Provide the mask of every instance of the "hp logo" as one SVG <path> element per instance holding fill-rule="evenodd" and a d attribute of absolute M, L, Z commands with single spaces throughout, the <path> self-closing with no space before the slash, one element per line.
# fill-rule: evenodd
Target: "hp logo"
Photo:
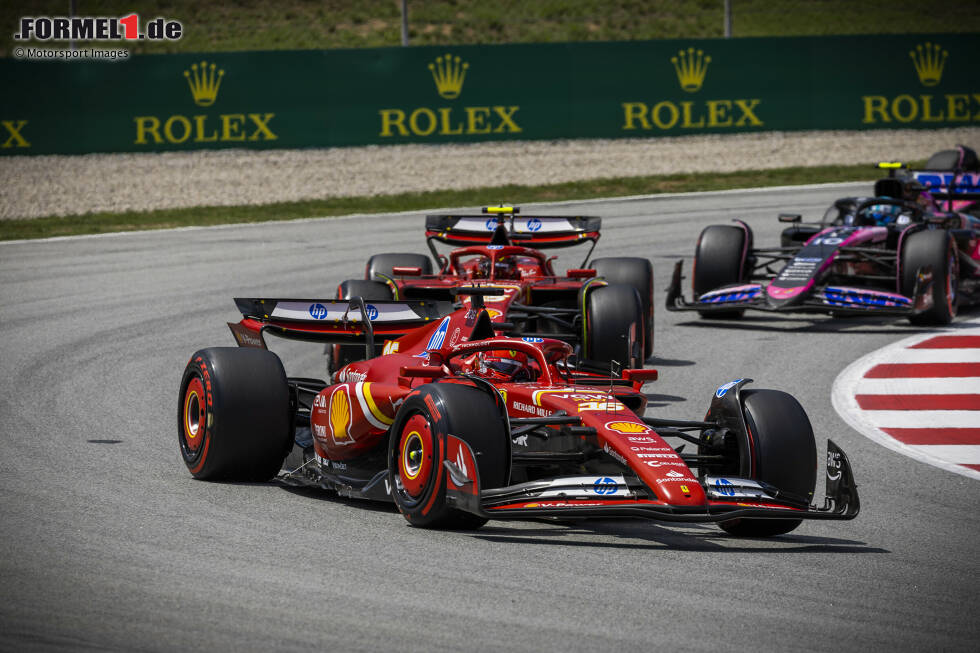
<path fill-rule="evenodd" d="M 327 309 L 323 304 L 317 303 L 310 305 L 309 310 L 310 315 L 315 319 L 320 320 L 326 319 L 327 313 Z"/>

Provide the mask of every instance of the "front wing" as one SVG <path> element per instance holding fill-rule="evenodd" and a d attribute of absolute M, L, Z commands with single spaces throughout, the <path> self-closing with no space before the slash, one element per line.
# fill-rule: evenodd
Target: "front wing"
<path fill-rule="evenodd" d="M 708 499 L 704 506 L 673 506 L 663 501 L 638 496 L 624 477 L 602 479 L 608 483 L 599 490 L 609 497 L 583 496 L 575 491 L 582 481 L 580 477 L 560 478 L 497 489 L 482 491 L 473 450 L 461 439 L 449 434 L 446 458 L 443 463 L 447 471 L 446 500 L 456 508 L 489 519 L 523 519 L 543 517 L 605 518 L 612 517 L 639 517 L 672 522 L 699 523 L 721 522 L 738 518 L 851 520 L 859 514 L 860 503 L 850 464 L 845 453 L 831 441 L 827 442 L 826 493 L 823 505 L 803 507 L 791 505 L 777 498 L 778 490 L 749 479 L 702 479 Z"/>
<path fill-rule="evenodd" d="M 722 313 L 745 309 L 773 312 L 829 313 L 857 315 L 904 316 L 917 315 L 932 308 L 933 303 L 932 284 L 933 278 L 931 269 L 920 269 L 912 297 L 865 288 L 838 286 L 817 287 L 809 291 L 800 300 L 789 303 L 770 303 L 766 297 L 764 284 L 757 283 L 747 283 L 736 286 L 725 287 L 706 293 L 692 301 L 685 299 L 681 289 L 683 261 L 677 261 L 667 293 L 666 309 L 670 311 L 697 311 L 704 314 L 715 312 Z"/>

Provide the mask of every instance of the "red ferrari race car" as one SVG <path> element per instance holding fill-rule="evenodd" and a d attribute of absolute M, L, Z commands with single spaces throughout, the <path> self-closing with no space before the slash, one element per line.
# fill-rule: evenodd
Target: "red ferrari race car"
<path fill-rule="evenodd" d="M 856 314 L 908 317 L 913 324 L 949 324 L 961 305 L 980 303 L 980 219 L 966 210 L 976 210 L 978 174 L 956 167 L 947 173 L 941 170 L 908 171 L 901 163 L 883 163 L 890 176 L 875 183 L 874 196 L 837 199 L 818 224 L 794 224 L 783 231 L 779 248 L 754 248 L 752 228 L 738 219 L 733 226 L 717 225 L 706 227 L 698 238 L 692 275 L 694 301 L 686 301 L 681 292 L 682 261 L 677 262 L 667 296 L 667 310 L 696 310 L 704 317 L 740 318 L 745 309 L 782 312 L 821 312 L 835 315 Z M 978 167 L 976 153 L 963 147 L 934 155 L 928 164 Z M 800 223 L 801 215 L 783 214 L 778 217 L 781 222 Z"/>
<path fill-rule="evenodd" d="M 719 386 L 703 421 L 644 417 L 646 398 L 639 388 L 658 374 L 654 370 L 626 369 L 613 378 L 577 370 L 571 345 L 552 338 L 499 336 L 483 300 L 493 289 L 459 287 L 456 292 L 469 298 L 468 307 L 444 314 L 448 303 L 415 300 L 376 302 L 373 321 L 365 301 L 235 299 L 244 319 L 228 324 L 241 347 L 201 349 L 190 357 L 179 388 L 178 440 L 181 456 L 194 477 L 211 480 L 278 480 L 283 483 L 329 489 L 346 496 L 394 502 L 412 526 L 474 529 L 490 519 L 633 516 L 678 522 L 714 522 L 733 535 L 766 536 L 790 532 L 805 519 L 853 519 L 859 512 L 859 499 L 847 455 L 828 440 L 824 505 L 811 505 L 818 466 L 815 439 L 807 414 L 794 398 L 780 391 L 745 389 L 749 379 L 738 379 Z M 268 334 L 316 342 L 361 343 L 366 359 L 339 369 L 334 382 L 287 377 L 279 357 L 264 347 Z M 374 351 L 374 337 L 388 338 L 380 355 Z"/>
<path fill-rule="evenodd" d="M 521 215 L 518 207 L 485 207 L 482 215 L 429 215 L 426 219 L 426 239 L 433 257 L 411 253 L 387 253 L 374 255 L 368 259 L 363 279 L 343 281 L 337 290 L 339 300 L 360 296 L 371 303 L 388 300 L 451 300 L 453 288 L 472 285 L 491 285 L 500 291 L 484 299 L 496 333 L 504 335 L 556 338 L 572 344 L 581 358 L 607 369 L 613 360 L 626 367 L 640 366 L 653 353 L 653 269 L 649 259 L 633 257 L 598 258 L 585 267 L 600 237 L 600 217 Z M 567 247 L 587 243 L 591 245 L 582 265 L 558 276 L 543 249 Z M 363 348 L 339 345 L 328 348 L 333 372 L 362 357 Z M 444 255 L 435 248 L 436 241 L 461 246 Z M 637 331 L 631 339 L 639 347 L 627 349 L 627 331 Z"/>

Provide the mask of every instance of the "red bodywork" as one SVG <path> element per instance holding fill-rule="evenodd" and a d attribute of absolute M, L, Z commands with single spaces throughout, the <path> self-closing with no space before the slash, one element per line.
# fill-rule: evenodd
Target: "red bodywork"
<path fill-rule="evenodd" d="M 486 285 L 503 289 L 501 294 L 484 298 L 489 316 L 494 323 L 506 323 L 508 312 L 512 304 L 534 305 L 533 293 L 546 293 L 552 297 L 556 295 L 575 296 L 584 285 L 604 286 L 606 282 L 590 279 L 595 271 L 574 270 L 576 276 L 557 276 L 552 266 L 553 257 L 548 257 L 540 250 L 517 245 L 474 245 L 455 249 L 449 254 L 445 271 L 438 274 L 421 276 L 417 268 L 413 269 L 396 268 L 392 277 L 387 280 L 395 300 L 432 295 L 434 291 L 444 291 L 447 295 L 452 289 L 463 286 Z M 470 297 L 461 299 L 468 309 L 471 305 Z"/>
<path fill-rule="evenodd" d="M 469 371 L 470 359 L 481 350 L 512 350 L 526 353 L 537 376 L 531 382 L 493 383 L 505 401 L 510 417 L 542 417 L 561 411 L 580 418 L 583 426 L 595 428 L 597 445 L 613 458 L 630 468 L 664 503 L 676 506 L 705 506 L 709 503 L 696 477 L 668 443 L 620 400 L 626 396 L 641 415 L 647 401 L 639 392 L 643 382 L 656 377 L 654 370 L 629 370 L 623 375 L 633 383 L 610 390 L 576 383 L 568 371 L 556 365 L 572 352 L 569 344 L 553 339 L 496 337 L 471 341 L 470 336 L 479 323 L 486 320 L 478 310 L 462 309 L 385 344 L 384 353 L 374 359 L 348 364 L 335 374 L 334 382 L 317 395 L 311 415 L 315 452 L 320 459 L 340 461 L 349 460 L 373 450 L 381 443 L 403 400 L 419 386 L 434 381 L 471 383 L 459 373 Z M 335 325 L 303 325 L 246 318 L 238 325 L 259 337 L 263 328 L 272 325 L 293 331 L 331 333 L 336 331 Z M 623 504 L 623 500 L 604 500 L 603 505 Z"/>

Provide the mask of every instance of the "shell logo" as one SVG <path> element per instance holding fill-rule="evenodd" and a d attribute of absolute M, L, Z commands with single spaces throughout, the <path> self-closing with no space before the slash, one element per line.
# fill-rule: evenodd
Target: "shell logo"
<path fill-rule="evenodd" d="M 342 385 L 337 387 L 331 395 L 329 413 L 329 419 L 331 431 L 334 441 L 338 444 L 348 444 L 353 442 L 349 432 L 349 428 L 351 421 L 351 405 L 347 390 L 347 386 Z"/>
<path fill-rule="evenodd" d="M 619 421 L 605 423 L 605 428 L 621 434 L 630 434 L 630 435 L 651 433 L 651 429 L 646 425 L 638 423 Z"/>
<path fill-rule="evenodd" d="M 483 309 L 486 311 L 491 319 L 494 319 L 502 316 L 504 314 L 500 310 L 488 308 Z"/>

